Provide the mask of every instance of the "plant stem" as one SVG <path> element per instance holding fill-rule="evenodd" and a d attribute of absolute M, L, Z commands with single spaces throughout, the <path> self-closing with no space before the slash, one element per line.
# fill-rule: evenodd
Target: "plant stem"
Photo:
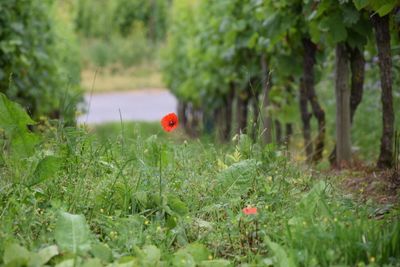
<path fill-rule="evenodd" d="M 160 203 L 161 205 L 163 201 L 162 200 L 162 155 L 161 146 L 159 149 L 159 183 L 160 199 Z"/>

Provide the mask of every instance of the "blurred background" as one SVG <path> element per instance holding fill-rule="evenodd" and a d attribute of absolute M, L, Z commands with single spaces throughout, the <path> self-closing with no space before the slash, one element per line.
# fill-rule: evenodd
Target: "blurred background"
<path fill-rule="evenodd" d="M 150 1 L 146 0 L 85 0 L 21 1 L 5 0 L 0 5 L 0 89 L 10 97 L 22 103 L 34 117 L 47 116 L 64 119 L 66 123 L 74 123 L 76 117 L 80 123 L 97 123 L 120 120 L 120 112 L 125 119 L 156 120 L 166 112 L 176 110 L 176 99 L 166 91 L 161 77 L 159 51 L 165 42 L 167 27 L 167 19 L 170 5 L 169 1 L 159 0 Z"/>
<path fill-rule="evenodd" d="M 394 143 L 394 131 L 400 128 L 400 101 L 399 10 L 397 1 L 321 1 L 203 0 L 45 0 L 41 1 L 19 0 L 2 0 L 0 4 L 0 91 L 23 105 L 36 120 L 59 119 L 67 125 L 128 121 L 157 121 L 168 112 L 178 112 L 184 133 L 190 137 L 211 136 L 222 142 L 229 140 L 237 133 L 246 133 L 254 139 L 289 147 L 299 152 L 298 158 L 318 161 L 330 155 L 335 143 L 337 104 L 335 94 L 335 80 L 346 80 L 348 90 L 351 95 L 351 149 L 361 160 L 376 161 L 380 152 L 383 119 L 389 111 L 393 116 L 390 142 Z M 385 57 L 390 59 L 390 89 L 382 90 L 378 50 L 382 42 L 390 53 Z M 345 76 L 338 77 L 335 68 L 338 58 L 345 58 Z M 382 109 L 381 92 L 386 92 L 383 98 L 393 104 L 391 111 Z M 380 29 L 386 29 L 390 39 L 378 39 Z M 338 54 L 339 47 L 344 47 L 344 57 Z"/>

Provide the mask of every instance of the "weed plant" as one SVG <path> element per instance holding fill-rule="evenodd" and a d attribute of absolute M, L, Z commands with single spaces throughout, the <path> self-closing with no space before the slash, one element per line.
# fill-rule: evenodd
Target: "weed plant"
<path fill-rule="evenodd" d="M 398 205 L 381 206 L 372 201 L 358 202 L 354 195 L 339 188 L 339 177 L 319 174 L 292 162 L 285 152 L 273 145 L 254 144 L 246 135 L 237 136 L 229 145 L 221 146 L 206 140 L 187 140 L 179 130 L 168 134 L 163 132 L 158 124 L 128 123 L 100 127 L 93 131 L 83 128 L 63 127 L 56 120 L 35 126 L 35 133 L 27 131 L 26 125 L 34 123 L 19 106 L 11 102 L 2 95 L 0 99 L 0 141 L 3 148 L 0 157 L 0 253 L 4 266 L 40 266 L 44 265 L 73 266 L 310 266 L 400 266 L 400 230 Z M 247 216 L 241 210 L 248 206 L 257 207 L 257 214 Z"/>

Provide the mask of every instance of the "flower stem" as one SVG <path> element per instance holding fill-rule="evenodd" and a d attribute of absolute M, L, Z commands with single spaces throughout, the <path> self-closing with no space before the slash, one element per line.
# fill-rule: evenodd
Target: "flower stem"
<path fill-rule="evenodd" d="M 162 207 L 162 201 L 163 203 L 162 198 L 162 155 L 161 146 L 159 149 L 159 183 L 160 199 L 160 203 Z"/>

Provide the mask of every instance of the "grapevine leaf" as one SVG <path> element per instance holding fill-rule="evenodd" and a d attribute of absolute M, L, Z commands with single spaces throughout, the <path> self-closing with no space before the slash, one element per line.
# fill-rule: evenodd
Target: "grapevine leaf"
<path fill-rule="evenodd" d="M 365 7 L 369 4 L 369 0 L 353 0 L 353 2 L 356 8 L 359 10 Z"/>
<path fill-rule="evenodd" d="M 393 1 L 390 3 L 388 3 L 382 6 L 376 11 L 381 17 L 386 15 L 390 13 L 394 8 L 396 6 L 396 2 L 398 1 Z"/>

